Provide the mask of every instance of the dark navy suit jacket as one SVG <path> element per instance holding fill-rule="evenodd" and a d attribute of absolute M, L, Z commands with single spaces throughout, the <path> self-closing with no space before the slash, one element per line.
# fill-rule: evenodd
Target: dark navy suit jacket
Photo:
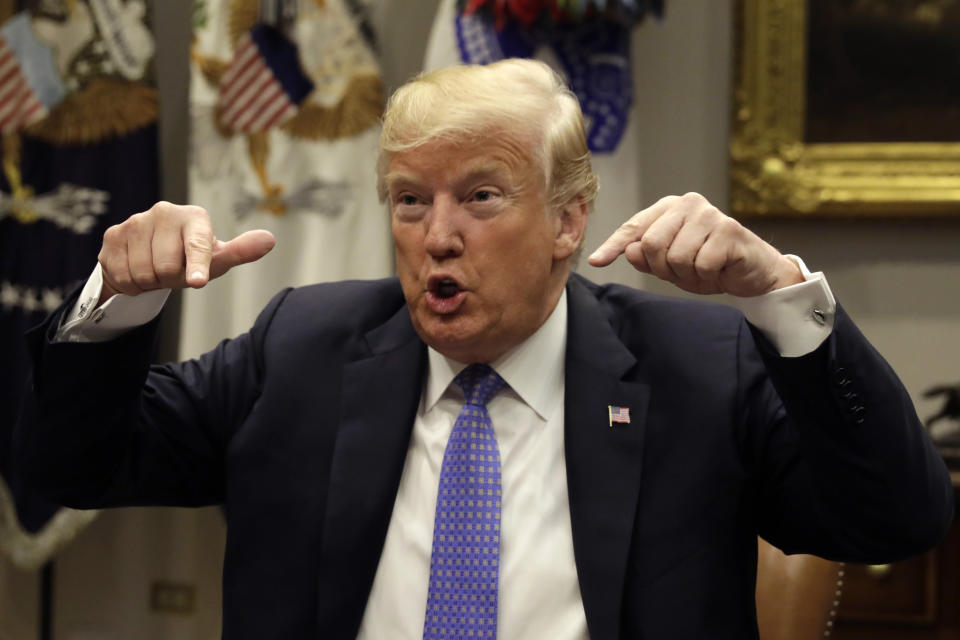
<path fill-rule="evenodd" d="M 756 638 L 754 589 L 757 533 L 788 552 L 810 552 L 839 560 L 881 562 L 924 550 L 940 540 L 953 514 L 950 479 L 896 376 L 839 309 L 833 334 L 816 352 L 800 358 L 781 358 L 729 307 L 659 297 L 620 286 L 597 286 L 575 275 L 568 284 L 569 326 L 565 378 L 565 446 L 575 559 L 592 640 L 623 638 Z M 29 337 L 37 372 L 16 439 L 21 470 L 36 484 L 72 507 L 224 504 L 228 525 L 224 578 L 224 638 L 355 638 L 380 556 L 424 381 L 427 348 L 413 330 L 398 281 L 391 280 L 326 284 L 284 291 L 269 304 L 249 333 L 224 343 L 196 361 L 150 368 L 147 363 L 155 327 L 147 326 L 106 344 L 50 343 L 54 319 Z M 608 426 L 608 405 L 630 408 L 631 423 Z"/>

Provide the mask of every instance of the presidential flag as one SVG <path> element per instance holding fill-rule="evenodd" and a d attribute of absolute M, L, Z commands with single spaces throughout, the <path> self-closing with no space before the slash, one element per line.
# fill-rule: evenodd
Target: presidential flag
<path fill-rule="evenodd" d="M 359 1 L 298 2 L 294 0 L 201 0 L 197 5 L 191 73 L 191 153 L 189 165 L 189 201 L 209 211 L 218 238 L 227 239 L 251 229 L 266 228 L 276 236 L 277 247 L 257 263 L 237 268 L 199 290 L 184 291 L 180 343 L 180 357 L 195 357 L 223 340 L 248 330 L 268 300 L 284 287 L 352 278 L 374 278 L 392 275 L 393 265 L 389 217 L 376 192 L 375 169 L 384 92 L 369 25 Z"/>
<path fill-rule="evenodd" d="M 87 277 L 95 264 L 104 230 L 134 212 L 145 209 L 158 197 L 157 134 L 157 97 L 150 73 L 154 44 L 140 2 L 115 0 L 107 12 L 102 2 L 22 3 L 30 8 L 16 13 L 13 3 L 0 3 L 0 129 L 2 136 L 0 175 L 0 344 L 0 508 L 0 551 L 23 569 L 41 566 L 90 520 L 93 514 L 61 509 L 23 485 L 10 450 L 11 434 L 30 367 L 22 334 L 56 308 L 75 285 Z"/>

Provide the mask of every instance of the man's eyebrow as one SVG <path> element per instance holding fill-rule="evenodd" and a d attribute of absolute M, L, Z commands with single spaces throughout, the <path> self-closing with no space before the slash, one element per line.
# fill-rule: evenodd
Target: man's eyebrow
<path fill-rule="evenodd" d="M 465 188 L 471 186 L 476 182 L 489 180 L 502 186 L 504 182 L 508 183 L 512 182 L 512 172 L 509 166 L 505 163 L 494 160 L 483 161 L 471 166 L 466 166 L 462 172 L 454 178 L 453 183 L 460 188 Z"/>
<path fill-rule="evenodd" d="M 467 166 L 465 170 L 454 178 L 454 182 L 461 183 L 492 177 L 498 177 L 510 174 L 510 167 L 505 163 L 494 160 L 480 162 L 472 166 Z M 412 187 L 417 186 L 423 182 L 407 173 L 394 171 L 388 173 L 385 177 L 385 183 L 388 190 L 400 187 Z"/>
<path fill-rule="evenodd" d="M 393 188 L 396 186 L 412 186 L 418 183 L 415 179 L 406 174 L 394 172 L 389 172 L 385 178 L 385 183 L 388 190 Z"/>
<path fill-rule="evenodd" d="M 467 180 L 495 175 L 505 174 L 509 174 L 509 167 L 505 163 L 493 160 L 487 160 L 468 167 L 459 178 L 461 180 Z"/>

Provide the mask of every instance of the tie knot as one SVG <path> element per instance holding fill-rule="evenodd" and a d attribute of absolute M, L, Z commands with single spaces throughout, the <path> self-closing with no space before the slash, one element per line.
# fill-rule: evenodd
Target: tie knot
<path fill-rule="evenodd" d="M 504 386 L 505 382 L 488 364 L 471 364 L 457 375 L 454 380 L 462 389 L 465 395 L 466 404 L 485 406 L 495 393 Z"/>

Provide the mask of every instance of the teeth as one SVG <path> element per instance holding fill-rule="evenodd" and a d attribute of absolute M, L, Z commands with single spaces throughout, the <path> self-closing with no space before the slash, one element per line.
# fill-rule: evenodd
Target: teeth
<path fill-rule="evenodd" d="M 457 283 L 451 280 L 442 280 L 437 287 L 437 294 L 442 298 L 449 298 L 455 295 L 459 290 Z"/>

